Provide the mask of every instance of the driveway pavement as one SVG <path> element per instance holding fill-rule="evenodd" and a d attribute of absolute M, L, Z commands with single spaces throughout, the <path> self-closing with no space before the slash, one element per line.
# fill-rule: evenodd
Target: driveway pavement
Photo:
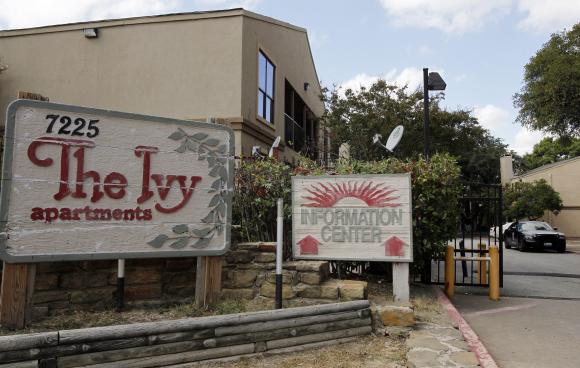
<path fill-rule="evenodd" d="M 580 367 L 580 242 L 574 242 L 569 245 L 569 252 L 562 254 L 547 251 L 527 253 L 506 249 L 504 255 L 504 286 L 501 300 L 497 302 L 488 301 L 486 289 L 480 288 L 458 287 L 453 302 L 481 339 L 501 367 L 508 368 L 559 368 Z"/>

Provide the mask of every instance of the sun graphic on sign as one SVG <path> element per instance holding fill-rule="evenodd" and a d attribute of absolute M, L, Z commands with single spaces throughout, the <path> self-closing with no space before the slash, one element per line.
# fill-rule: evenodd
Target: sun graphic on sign
<path fill-rule="evenodd" d="M 369 207 L 400 207 L 401 203 L 392 203 L 400 197 L 391 195 L 397 190 L 391 188 L 383 183 L 377 184 L 372 181 L 356 182 L 349 181 L 349 182 L 338 183 L 328 182 L 324 183 L 320 182 L 312 185 L 304 190 L 311 195 L 301 197 L 309 201 L 302 206 L 311 207 L 317 207 L 326 208 L 333 207 L 336 203 L 345 198 L 353 198 L 361 200 L 366 203 Z"/>

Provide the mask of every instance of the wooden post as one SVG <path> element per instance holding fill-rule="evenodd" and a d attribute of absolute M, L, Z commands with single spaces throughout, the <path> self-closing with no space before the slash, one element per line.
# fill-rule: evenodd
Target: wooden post
<path fill-rule="evenodd" d="M 197 306 L 205 307 L 214 302 L 220 297 L 221 293 L 222 260 L 222 257 L 218 256 L 201 256 L 197 258 L 196 284 L 195 293 L 195 302 Z"/>
<path fill-rule="evenodd" d="M 448 245 L 446 249 L 445 266 L 445 292 L 448 297 L 453 297 L 454 293 L 455 270 L 454 247 L 453 245 Z"/>
<path fill-rule="evenodd" d="M 393 298 L 395 302 L 409 302 L 410 293 L 409 288 L 409 263 L 393 263 L 392 271 L 393 273 Z"/>
<path fill-rule="evenodd" d="M 477 264 L 478 264 L 478 274 L 479 284 L 483 285 L 487 283 L 487 263 L 489 263 L 485 260 L 479 260 Z M 485 257 L 484 251 L 486 250 L 486 244 L 482 243 L 478 243 L 478 248 L 481 252 L 479 253 L 479 257 Z"/>
<path fill-rule="evenodd" d="M 23 329 L 31 318 L 31 303 L 34 287 L 36 268 L 36 264 L 15 264 L 3 262 L 2 281 L 0 291 L 0 325 L 9 329 Z"/>
<path fill-rule="evenodd" d="M 492 245 L 489 250 L 490 260 L 490 266 L 489 289 L 489 296 L 490 300 L 496 301 L 500 299 L 499 266 L 499 251 L 497 245 Z"/>

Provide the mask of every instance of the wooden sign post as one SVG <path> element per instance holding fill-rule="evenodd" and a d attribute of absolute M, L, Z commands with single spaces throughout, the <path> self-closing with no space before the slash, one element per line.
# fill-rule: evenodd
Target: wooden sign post
<path fill-rule="evenodd" d="M 230 128 L 221 125 L 161 118 L 19 99 L 8 107 L 5 141 L 3 180 L 0 208 L 0 258 L 9 263 L 24 263 L 49 261 L 214 256 L 221 255 L 229 249 L 230 241 L 234 159 L 234 135 Z M 30 273 L 23 270 L 27 266 L 14 265 L 5 267 L 11 275 L 3 279 L 0 316 L 25 313 L 20 307 L 23 291 L 13 291 L 13 285 L 25 285 Z M 204 282 L 210 295 L 214 292 L 215 282 Z M 218 263 L 214 261 L 209 269 L 216 269 Z"/>
<path fill-rule="evenodd" d="M 0 325 L 4 326 L 11 329 L 22 329 L 30 321 L 31 311 L 31 300 L 34 289 L 35 276 L 36 272 L 36 265 L 27 263 L 12 264 L 3 262 L 2 275 L 0 287 Z M 17 99 L 24 99 L 40 101 L 50 101 L 47 97 L 37 93 L 18 91 Z"/>
<path fill-rule="evenodd" d="M 327 260 L 366 261 L 393 262 L 394 300 L 399 301 L 409 301 L 409 263 L 413 261 L 411 202 L 411 179 L 409 174 L 393 174 L 387 175 L 313 176 L 292 177 L 293 233 L 293 256 L 298 259 Z"/>

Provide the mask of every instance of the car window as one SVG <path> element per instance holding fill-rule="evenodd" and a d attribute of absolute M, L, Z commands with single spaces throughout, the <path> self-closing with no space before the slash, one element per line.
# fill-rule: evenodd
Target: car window
<path fill-rule="evenodd" d="M 535 222 L 533 223 L 525 223 L 524 226 L 524 230 L 531 231 L 552 231 L 552 229 L 547 223 L 539 222 Z"/>

